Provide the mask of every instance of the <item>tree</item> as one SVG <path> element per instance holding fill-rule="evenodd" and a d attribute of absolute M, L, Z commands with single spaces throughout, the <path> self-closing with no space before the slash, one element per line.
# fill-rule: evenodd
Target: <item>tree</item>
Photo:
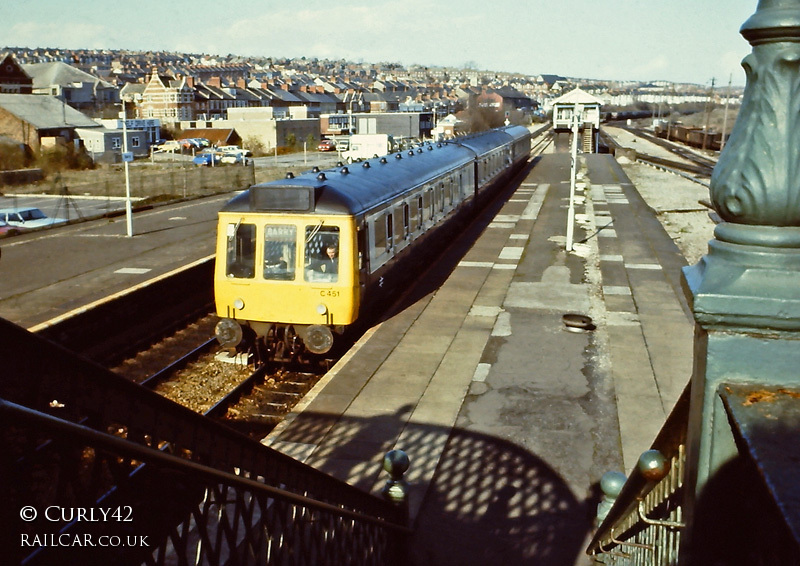
<path fill-rule="evenodd" d="M 502 112 L 488 107 L 481 107 L 476 104 L 470 104 L 461 118 L 465 123 L 466 130 L 471 133 L 479 132 L 502 126 L 504 122 L 504 116 Z"/>
<path fill-rule="evenodd" d="M 243 148 L 250 150 L 254 156 L 262 156 L 266 154 L 266 149 L 264 144 L 259 137 L 255 136 L 249 136 L 244 139 L 242 144 Z"/>
<path fill-rule="evenodd" d="M 8 170 L 21 169 L 27 166 L 27 159 L 22 144 L 4 143 L 0 143 L 0 170 Z"/>

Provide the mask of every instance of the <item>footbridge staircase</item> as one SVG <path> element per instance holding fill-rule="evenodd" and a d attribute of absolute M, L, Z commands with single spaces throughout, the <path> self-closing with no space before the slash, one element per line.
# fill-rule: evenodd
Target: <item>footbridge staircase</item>
<path fill-rule="evenodd" d="M 404 507 L 356 489 L 170 401 L 9 322 L 0 320 L 0 338 L 6 351 L 16 353 L 6 358 L 0 388 L 0 418 L 4 450 L 0 462 L 3 535 L 7 564 L 113 564 L 188 565 L 277 564 L 294 565 L 393 564 L 402 562 L 403 541 L 408 531 Z"/>

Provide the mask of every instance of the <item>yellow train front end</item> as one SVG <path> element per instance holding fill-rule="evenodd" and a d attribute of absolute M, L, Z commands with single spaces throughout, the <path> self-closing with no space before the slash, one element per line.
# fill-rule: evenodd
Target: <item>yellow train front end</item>
<path fill-rule="evenodd" d="M 246 349 L 253 345 L 266 348 L 265 356 L 277 359 L 293 357 L 304 351 L 323 355 L 332 349 L 336 336 L 357 319 L 359 308 L 358 254 L 353 218 L 345 215 L 315 215 L 235 211 L 219 213 L 216 253 L 215 278 L 216 313 L 221 318 L 217 328 L 217 338 L 223 346 Z"/>

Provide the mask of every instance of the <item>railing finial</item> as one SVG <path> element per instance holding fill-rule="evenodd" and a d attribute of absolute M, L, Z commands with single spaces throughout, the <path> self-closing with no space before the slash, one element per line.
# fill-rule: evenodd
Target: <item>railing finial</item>
<path fill-rule="evenodd" d="M 613 471 L 608 471 L 601 476 L 600 484 L 600 488 L 603 493 L 603 497 L 597 507 L 596 520 L 596 525 L 599 526 L 605 518 L 619 495 L 627 479 L 625 475 L 621 472 Z"/>
<path fill-rule="evenodd" d="M 390 477 L 386 482 L 381 494 L 390 501 L 398 505 L 406 505 L 408 498 L 408 484 L 402 477 L 408 469 L 410 464 L 409 458 L 405 452 L 401 450 L 392 450 L 385 455 L 383 461 L 383 469 L 389 473 Z"/>

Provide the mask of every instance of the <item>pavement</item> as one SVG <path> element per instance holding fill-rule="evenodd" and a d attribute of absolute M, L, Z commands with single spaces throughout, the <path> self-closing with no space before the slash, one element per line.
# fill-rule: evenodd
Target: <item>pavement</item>
<path fill-rule="evenodd" d="M 427 287 L 412 292 L 397 312 L 372 329 L 264 442 L 360 488 L 379 494 L 388 476 L 380 470 L 385 451 L 397 448 L 409 454 L 409 509 L 413 528 L 410 563 L 422 565 L 517 564 L 556 565 L 589 564 L 584 554 L 599 497 L 597 484 L 606 470 L 628 472 L 652 442 L 691 374 L 693 323 L 680 287 L 680 270 L 685 260 L 611 155 L 581 156 L 572 252 L 567 250 L 566 229 L 570 187 L 570 155 L 554 152 L 537 159 L 508 200 L 488 218 L 469 245 L 453 251 L 424 275 Z M 570 312 L 592 317 L 595 329 L 587 332 L 569 332 L 562 317 Z"/>

